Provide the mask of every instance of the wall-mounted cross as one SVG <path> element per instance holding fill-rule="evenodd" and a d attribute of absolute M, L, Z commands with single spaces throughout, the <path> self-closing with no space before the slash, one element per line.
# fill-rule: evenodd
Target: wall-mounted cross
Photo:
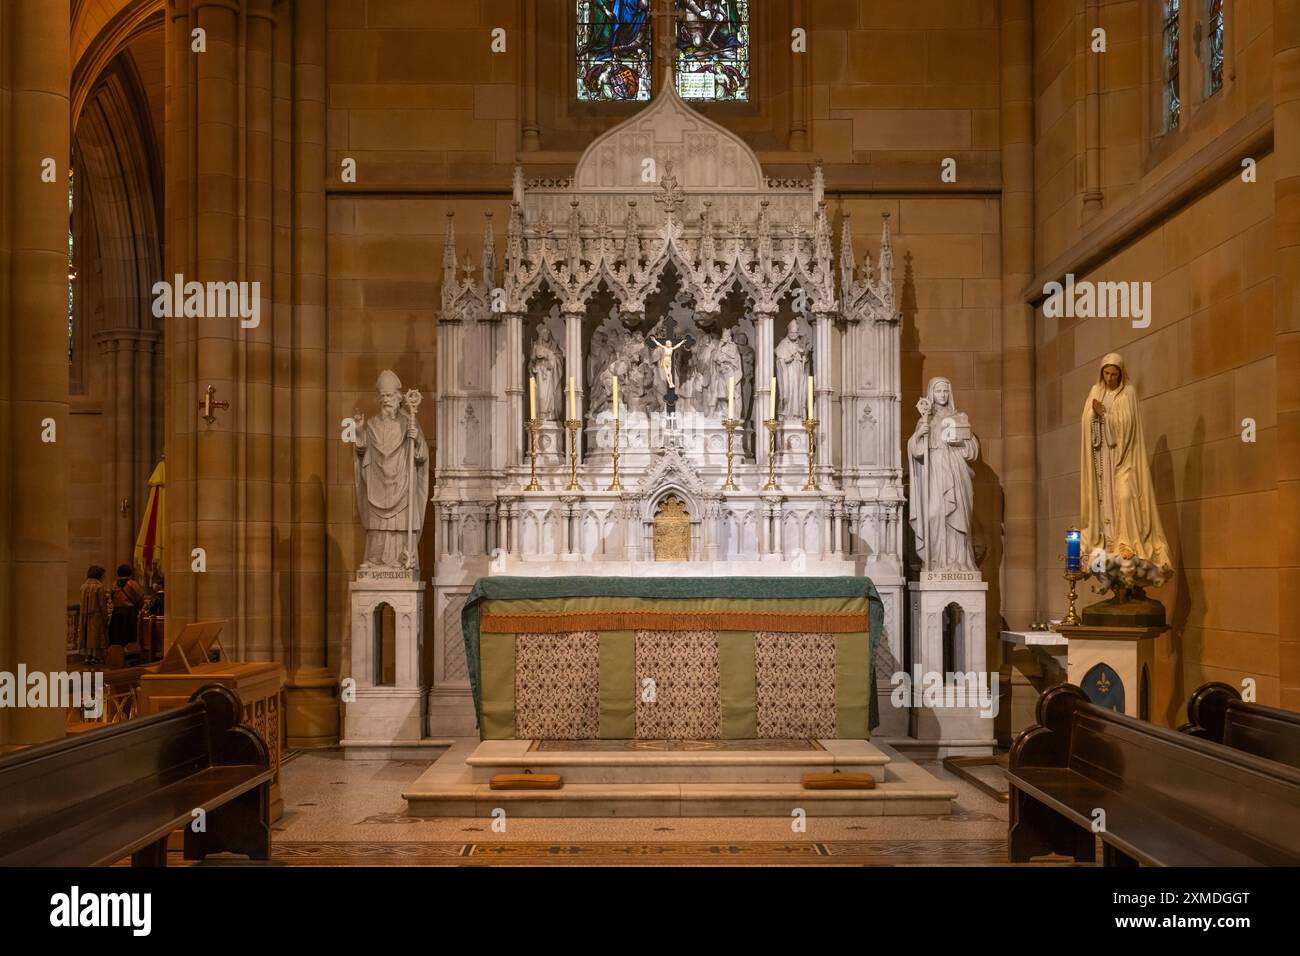
<path fill-rule="evenodd" d="M 203 398 L 198 404 L 203 411 L 202 420 L 209 425 L 215 424 L 216 419 L 214 409 L 226 410 L 230 407 L 228 401 L 215 401 L 215 389 L 214 385 L 209 385 Z"/>

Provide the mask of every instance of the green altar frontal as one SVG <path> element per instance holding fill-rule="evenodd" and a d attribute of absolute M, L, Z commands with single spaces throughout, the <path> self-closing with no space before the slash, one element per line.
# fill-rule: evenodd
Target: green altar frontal
<path fill-rule="evenodd" d="M 509 577 L 480 578 L 461 612 L 466 659 L 482 739 L 717 739 L 866 738 L 878 723 L 874 662 L 883 622 L 883 603 L 870 579 L 858 577 L 733 577 L 711 578 Z"/>

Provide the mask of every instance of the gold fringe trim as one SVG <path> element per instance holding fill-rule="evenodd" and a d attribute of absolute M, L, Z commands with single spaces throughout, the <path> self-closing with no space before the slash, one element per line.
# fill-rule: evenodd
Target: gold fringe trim
<path fill-rule="evenodd" d="M 551 614 L 524 614 L 490 613 L 481 618 L 480 633 L 564 633 L 582 631 L 656 630 L 674 631 L 707 630 L 758 631 L 814 633 L 866 633 L 869 629 L 869 617 L 866 611 L 812 613 L 730 611 L 712 611 L 698 612 L 626 610 L 618 611 L 562 612 Z"/>

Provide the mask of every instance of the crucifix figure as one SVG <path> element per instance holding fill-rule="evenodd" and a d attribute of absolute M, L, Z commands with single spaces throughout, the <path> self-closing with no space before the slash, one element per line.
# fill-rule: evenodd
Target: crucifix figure
<path fill-rule="evenodd" d="M 675 391 L 677 384 L 673 370 L 674 352 L 687 342 L 685 338 L 674 344 L 670 335 L 667 342 L 661 342 L 651 334 L 650 339 L 660 350 L 658 361 L 668 387 Z"/>

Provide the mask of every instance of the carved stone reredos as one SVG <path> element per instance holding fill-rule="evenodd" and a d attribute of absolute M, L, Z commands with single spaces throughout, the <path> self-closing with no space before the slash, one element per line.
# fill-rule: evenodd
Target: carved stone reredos
<path fill-rule="evenodd" d="M 739 137 L 689 107 L 678 94 L 673 83 L 668 83 L 650 105 L 593 141 L 584 152 L 576 167 L 573 184 L 576 189 L 588 193 L 606 191 L 623 194 L 648 196 L 658 187 L 658 175 L 647 183 L 644 178 L 645 160 L 650 158 L 660 170 L 672 165 L 682 190 L 706 190 L 713 194 L 730 191 L 752 192 L 765 190 L 766 185 L 761 166 L 750 147 Z"/>
<path fill-rule="evenodd" d="M 782 299 L 800 289 L 808 311 L 830 314 L 837 310 L 832 240 L 820 166 L 808 181 L 767 179 L 753 151 L 741 138 L 696 112 L 668 82 L 649 106 L 596 139 L 583 154 L 571 179 L 528 179 L 517 168 L 508 232 L 503 286 L 508 313 L 523 313 L 539 290 L 549 288 L 566 314 L 579 314 L 603 281 L 624 313 L 640 313 L 670 265 L 683 295 L 697 313 L 716 314 L 728 293 L 739 288 L 757 313 L 776 313 Z"/>

